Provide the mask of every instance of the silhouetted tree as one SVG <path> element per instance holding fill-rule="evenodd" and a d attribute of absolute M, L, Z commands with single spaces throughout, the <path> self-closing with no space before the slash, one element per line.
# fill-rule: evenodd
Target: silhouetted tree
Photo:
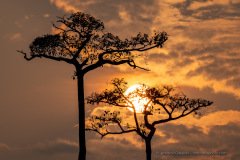
<path fill-rule="evenodd" d="M 149 87 L 143 84 L 130 93 L 126 94 L 127 84 L 123 79 L 115 79 L 112 81 L 113 89 L 108 89 L 100 93 L 94 93 L 87 98 L 87 102 L 91 104 L 98 104 L 100 103 L 107 104 L 110 110 L 105 108 L 99 113 L 94 113 L 88 120 L 88 124 L 86 130 L 90 131 L 94 131 L 101 135 L 102 138 L 110 134 L 120 134 L 132 132 L 136 132 L 145 142 L 146 152 L 146 159 L 151 160 L 151 141 L 153 137 L 156 130 L 156 125 L 179 119 L 188 115 L 192 113 L 197 113 L 198 110 L 204 107 L 206 107 L 212 104 L 210 101 L 202 99 L 192 99 L 188 98 L 183 94 L 176 92 L 173 87 L 168 86 L 164 86 L 159 88 L 155 87 Z M 131 109 L 134 123 L 132 124 L 125 121 L 127 120 L 121 117 L 124 113 L 126 116 L 126 111 L 130 112 Z M 144 98 L 143 110 L 139 113 L 136 112 L 137 104 L 139 104 L 133 101 L 140 100 Z M 125 107 L 125 111 L 121 109 Z M 139 97 L 135 100 L 134 97 Z M 110 109 L 114 106 L 114 109 Z"/>
<path fill-rule="evenodd" d="M 146 34 L 139 33 L 134 37 L 122 40 L 117 36 L 113 35 L 112 33 L 104 32 L 104 24 L 99 20 L 85 13 L 78 12 L 66 17 L 57 17 L 57 24 L 52 25 L 56 29 L 56 33 L 52 34 L 48 34 L 35 38 L 29 47 L 31 52 L 17 51 L 23 54 L 25 59 L 29 61 L 38 58 L 44 58 L 67 63 L 73 65 L 75 68 L 75 73 L 74 77 L 77 77 L 78 90 L 79 116 L 79 143 L 80 147 L 78 160 L 85 160 L 86 154 L 85 127 L 85 118 L 84 95 L 84 75 L 90 71 L 103 66 L 106 64 L 115 65 L 128 64 L 131 68 L 145 69 L 136 65 L 134 59 L 134 52 L 143 52 L 155 48 L 161 47 L 167 39 L 167 34 L 164 32 L 155 32 L 153 36 Z"/>

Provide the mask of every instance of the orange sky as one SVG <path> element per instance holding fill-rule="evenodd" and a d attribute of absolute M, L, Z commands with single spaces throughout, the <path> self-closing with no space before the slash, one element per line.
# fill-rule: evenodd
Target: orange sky
<path fill-rule="evenodd" d="M 195 119 L 191 117 L 161 126 L 158 131 L 153 141 L 153 157 L 158 158 L 161 151 L 178 151 L 180 146 L 182 151 L 204 151 L 208 152 L 223 150 L 228 152 L 227 157 L 217 157 L 221 159 L 240 159 L 239 151 L 240 131 L 240 42 L 240 0 L 197 0 L 193 1 L 185 0 L 114 0 L 45 0 L 39 1 L 23 0 L 19 1 L 9 0 L 1 0 L 0 21 L 1 31 L 0 44 L 1 48 L 0 71 L 1 76 L 0 81 L 0 159 L 7 160 L 51 160 L 56 159 L 60 160 L 77 159 L 77 128 L 73 127 L 77 124 L 77 101 L 76 82 L 71 77 L 74 73 L 73 67 L 63 63 L 40 59 L 27 62 L 15 51 L 20 49 L 27 50 L 30 42 L 37 36 L 53 32 L 51 22 L 55 21 L 57 16 L 61 16 L 76 11 L 86 12 L 102 20 L 107 30 L 124 38 L 133 36 L 140 32 L 150 33 L 155 30 L 166 31 L 170 36 L 163 48 L 144 53 L 144 57 L 138 60 L 138 64 L 152 70 L 148 72 L 130 68 L 126 66 L 114 67 L 107 66 L 96 70 L 88 74 L 85 78 L 85 90 L 87 95 L 94 91 L 99 91 L 107 87 L 107 82 L 116 77 L 126 78 L 130 85 L 141 82 L 152 85 L 170 84 L 177 87 L 187 95 L 191 97 L 200 97 L 214 101 L 213 105 L 204 111 L 203 118 Z M 87 132 L 88 159 L 101 160 L 105 158 L 118 160 L 122 160 L 126 158 L 144 160 L 144 147 L 142 141 L 133 135 L 115 136 L 100 140 L 96 134 Z M 87 116 L 95 108 L 87 106 Z M 107 157 L 106 152 L 112 153 Z"/>

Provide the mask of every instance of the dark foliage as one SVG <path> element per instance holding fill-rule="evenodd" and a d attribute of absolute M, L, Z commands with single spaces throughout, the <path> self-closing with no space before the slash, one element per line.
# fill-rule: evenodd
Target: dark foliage
<path fill-rule="evenodd" d="M 68 17 L 58 17 L 57 21 L 58 25 L 52 24 L 56 31 L 56 34 L 49 34 L 38 37 L 30 44 L 30 51 L 29 55 L 22 51 L 18 51 L 25 55 L 25 59 L 30 60 L 34 58 L 40 58 L 42 57 L 60 61 L 64 61 L 74 65 L 84 73 L 103 65 L 106 64 L 118 65 L 126 63 L 135 68 L 137 67 L 142 68 L 135 64 L 134 60 L 135 56 L 132 52 L 135 51 L 143 52 L 157 47 L 161 47 L 168 38 L 167 33 L 163 32 L 155 32 L 153 36 L 149 36 L 148 34 L 144 34 L 140 33 L 133 37 L 129 39 L 121 39 L 117 36 L 110 33 L 104 31 L 104 24 L 99 20 L 89 15 L 84 13 L 79 12 L 73 14 Z"/>

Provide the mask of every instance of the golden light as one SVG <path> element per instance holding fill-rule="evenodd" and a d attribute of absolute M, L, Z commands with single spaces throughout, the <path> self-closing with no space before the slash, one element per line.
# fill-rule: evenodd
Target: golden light
<path fill-rule="evenodd" d="M 142 96 L 140 96 L 145 94 L 145 91 L 147 87 L 143 85 L 139 84 L 136 84 L 130 87 L 125 91 L 124 95 L 127 96 L 130 102 L 126 105 L 132 106 L 133 105 L 136 111 L 136 113 L 143 113 L 144 111 L 144 107 L 148 104 L 149 107 L 150 105 L 149 100 L 150 102 L 149 98 Z M 134 112 L 133 108 L 129 107 L 128 108 L 129 110 L 133 112 Z"/>

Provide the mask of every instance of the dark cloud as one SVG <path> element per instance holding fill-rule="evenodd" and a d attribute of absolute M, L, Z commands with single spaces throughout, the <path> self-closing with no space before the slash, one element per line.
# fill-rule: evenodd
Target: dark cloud
<path fill-rule="evenodd" d="M 104 23 L 108 31 L 116 33 L 120 36 L 130 36 L 139 32 L 149 32 L 150 26 L 152 26 L 154 18 L 158 15 L 158 2 L 155 0 L 141 0 L 137 1 L 133 0 L 114 0 L 116 1 L 109 0 L 105 0 L 91 1 L 89 4 L 89 0 L 83 0 L 79 1 L 68 1 L 69 5 L 73 6 L 83 12 L 88 13 L 102 20 Z M 61 3 L 56 0 L 55 3 Z M 64 9 L 63 5 L 61 9 Z"/>
<path fill-rule="evenodd" d="M 166 135 L 163 137 L 157 137 L 154 143 L 154 156 L 159 158 L 159 153 L 164 152 L 199 152 L 203 153 L 212 152 L 214 153 L 219 152 L 226 152 L 226 155 L 222 156 L 216 156 L 211 158 L 222 159 L 232 159 L 236 160 L 240 158 L 238 150 L 240 146 L 238 142 L 240 138 L 238 134 L 240 130 L 240 126 L 236 124 L 231 123 L 223 126 L 215 126 L 211 128 L 208 134 L 203 133 L 201 129 L 196 127 L 188 128 L 183 125 L 178 125 L 166 124 L 159 128 Z M 172 156 L 168 156 L 168 158 L 187 159 L 209 159 L 209 156 L 205 155 L 206 156 L 177 156 L 179 157 Z M 169 138 L 175 139 L 177 142 L 170 144 L 166 143 Z"/>
<path fill-rule="evenodd" d="M 234 86 L 236 88 L 240 88 L 240 76 L 236 75 L 237 76 L 233 77 L 227 81 L 227 85 Z"/>
<path fill-rule="evenodd" d="M 33 152 L 39 152 L 41 154 L 52 154 L 69 153 L 76 153 L 78 150 L 78 146 L 77 142 L 73 141 L 71 141 L 63 139 L 57 139 L 59 140 L 49 142 L 36 144 L 36 145 L 32 147 Z"/>
<path fill-rule="evenodd" d="M 174 75 L 179 67 L 193 63 L 198 64 L 197 69 L 190 69 L 187 75 L 189 78 L 201 75 L 209 79 L 218 81 L 225 80 L 227 81 L 227 85 L 239 89 L 238 77 L 240 70 L 239 48 L 240 44 L 239 38 L 239 27 L 237 27 L 238 22 L 235 18 L 240 16 L 240 7 L 239 3 L 232 1 L 226 4 L 215 1 L 216 2 L 205 0 L 199 0 L 193 1 L 187 0 L 173 5 L 173 6 L 180 10 L 180 15 L 187 19 L 190 17 L 196 18 L 195 20 L 189 19 L 180 25 L 172 25 L 172 31 L 176 33 L 175 37 L 180 37 L 175 40 L 170 41 L 171 43 L 169 46 L 170 54 L 164 57 L 166 61 L 173 61 L 173 65 L 168 67 L 169 73 Z M 182 42 L 177 42 L 178 39 L 186 39 Z M 217 21 L 203 21 L 213 19 Z M 232 17 L 231 21 L 227 20 Z"/>
<path fill-rule="evenodd" d="M 222 92 L 214 92 L 214 91 L 211 87 L 207 87 L 200 89 L 193 87 L 189 85 L 190 86 L 179 86 L 180 90 L 181 90 L 188 96 L 192 98 L 202 98 L 207 99 L 211 101 L 213 101 L 213 105 L 208 107 L 207 107 L 205 111 L 209 112 L 225 110 L 239 110 L 240 108 L 240 100 L 236 97 L 231 94 Z"/>
<path fill-rule="evenodd" d="M 13 147 L 11 149 L 6 145 L 2 145 L 0 143 L 0 159 L 9 160 L 27 160 L 25 159 L 44 160 L 60 159 L 62 160 L 73 159 L 77 159 L 78 148 L 78 144 L 74 141 L 72 141 L 64 139 L 58 139 L 54 141 L 47 141 L 35 144 L 31 144 L 23 146 Z M 4 152 L 1 150 L 1 146 L 5 147 L 6 149 L 6 146 L 8 150 Z"/>
<path fill-rule="evenodd" d="M 222 156 L 217 156 L 214 158 L 225 159 L 232 159 L 237 160 L 240 156 L 238 152 L 239 145 L 238 140 L 240 140 L 238 134 L 240 130 L 240 126 L 233 123 L 222 126 L 215 126 L 211 128 L 207 134 L 203 132 L 201 128 L 195 127 L 189 128 L 183 125 L 165 124 L 158 128 L 165 136 L 160 136 L 156 135 L 153 139 L 152 145 L 152 149 L 153 159 L 165 158 L 164 157 L 160 157 L 162 152 L 172 152 L 176 151 L 189 152 L 198 152 L 205 153 L 210 152 L 214 153 L 219 152 L 226 152 L 226 155 Z M 142 143 L 141 147 L 137 148 L 131 144 L 106 138 L 101 141 L 95 140 L 89 141 L 89 151 L 88 158 L 96 160 L 105 159 L 114 159 L 118 160 L 131 159 L 135 159 L 144 160 L 145 153 L 144 148 L 144 143 L 139 139 L 137 140 L 137 134 L 136 139 L 140 144 Z M 206 155 L 204 156 L 193 156 L 167 157 L 170 158 L 185 159 L 189 159 L 193 160 L 197 159 L 202 160 L 211 158 Z M 103 151 L 106 151 L 112 154 L 107 154 Z M 125 135 L 118 135 L 122 137 Z M 169 141 L 171 138 L 173 141 Z"/>
<path fill-rule="evenodd" d="M 221 32 L 217 31 L 215 28 L 210 26 L 205 28 L 189 27 L 185 27 L 181 28 L 181 31 L 183 35 L 176 35 L 176 37 L 178 36 L 182 36 L 180 37 L 188 40 L 184 42 L 179 42 L 175 41 L 176 42 L 169 45 L 171 45 L 169 48 L 171 52 L 174 52 L 183 56 L 191 56 L 189 57 L 195 56 L 193 57 L 200 56 L 204 56 L 203 58 L 207 56 L 208 56 L 208 58 L 220 56 L 224 56 L 224 55 L 232 57 L 238 57 L 239 53 L 238 53 L 240 42 L 240 41 L 237 37 L 239 34 L 240 30 L 236 26 L 232 28 L 230 27 L 225 27 L 221 29 Z M 202 25 L 201 23 L 198 25 Z M 174 42 L 174 38 L 172 39 Z M 172 38 L 171 36 L 170 39 Z M 197 59 L 200 60 L 202 59 Z"/>
<path fill-rule="evenodd" d="M 176 58 L 179 58 L 179 54 L 175 52 L 171 52 L 170 54 L 165 54 L 161 52 L 157 53 L 153 53 L 148 55 L 147 58 L 148 61 L 157 62 L 155 63 L 161 62 L 159 63 L 163 62 L 167 62 L 165 61 L 169 60 Z"/>
<path fill-rule="evenodd" d="M 87 5 L 87 8 L 81 8 L 90 12 L 94 12 L 96 15 L 96 13 L 104 19 L 108 21 L 115 19 L 117 22 L 117 20 L 121 20 L 119 13 L 121 11 L 121 7 L 122 7 L 127 10 L 125 11 L 133 18 L 133 22 L 134 21 L 138 20 L 146 22 L 151 22 L 151 19 L 148 18 L 153 18 L 156 13 L 157 9 L 153 7 L 156 3 L 156 1 L 154 0 L 141 0 L 137 2 L 133 0 L 117 0 L 113 2 L 114 1 L 108 0 L 102 0 L 98 1 L 95 1 L 95 3 L 90 3 L 92 4 Z M 82 0 L 79 4 L 81 7 L 81 3 L 83 4 L 88 1 L 86 1 Z M 148 14 L 149 17 L 145 17 L 142 15 L 147 14 Z M 151 9 L 153 10 L 149 10 L 149 7 L 153 8 Z"/>
<path fill-rule="evenodd" d="M 187 17 L 194 17 L 194 18 L 203 20 L 216 19 L 223 18 L 232 19 L 236 18 L 240 16 L 240 3 L 232 3 L 230 0 L 228 4 L 211 4 L 206 6 L 202 6 L 196 9 L 191 9 L 190 6 L 195 2 L 199 2 L 204 3 L 211 2 L 211 0 L 196 0 L 194 1 L 190 0 L 186 0 L 186 1 L 172 5 L 177 8 L 178 8 L 181 14 Z"/>
<path fill-rule="evenodd" d="M 222 42 L 214 43 L 194 44 L 193 45 L 191 41 L 186 43 L 177 43 L 172 45 L 169 54 L 165 54 L 160 52 L 158 53 L 151 54 L 148 56 L 148 60 L 157 63 L 161 63 L 163 64 L 169 62 L 173 64 L 168 66 L 168 73 L 172 75 L 176 74 L 181 69 L 186 66 L 195 63 L 199 63 L 196 69 L 189 68 L 188 74 L 185 76 L 192 77 L 202 75 L 208 79 L 219 80 L 228 80 L 227 84 L 235 88 L 239 88 L 238 77 L 240 74 L 240 58 L 238 53 L 240 42 L 236 41 L 233 43 Z"/>
<path fill-rule="evenodd" d="M 97 140 L 89 141 L 88 146 L 89 144 L 89 149 L 88 158 L 91 159 L 96 160 L 111 159 L 120 160 L 133 159 L 144 160 L 145 158 L 145 153 L 144 148 L 137 148 L 133 145 L 132 145 L 127 142 L 122 142 L 106 138 L 102 140 Z M 143 143 L 140 139 L 139 143 Z M 121 136 L 126 136 L 124 135 L 118 135 Z"/>
<path fill-rule="evenodd" d="M 223 58 L 215 56 L 213 57 L 208 57 L 204 57 L 207 59 L 204 64 L 200 66 L 195 70 L 189 71 L 188 76 L 195 76 L 201 74 L 206 75 L 208 78 L 213 79 L 219 80 L 228 79 L 232 77 L 235 77 L 240 74 L 240 58 L 231 57 L 229 58 L 223 57 Z M 232 81 L 228 83 L 230 84 L 234 84 L 235 87 L 237 87 L 236 82 L 231 80 Z M 199 58 L 202 59 L 203 59 L 203 57 Z"/>
<path fill-rule="evenodd" d="M 7 144 L 1 143 L 0 144 L 0 153 L 3 152 L 9 151 L 10 149 L 10 148 Z"/>
<path fill-rule="evenodd" d="M 240 59 L 237 54 L 233 54 L 234 52 L 229 51 L 234 48 L 237 49 L 237 45 L 240 43 L 232 44 L 215 44 L 203 46 L 199 45 L 195 47 L 189 48 L 185 43 L 179 43 L 173 46 L 173 50 L 169 52 L 169 54 L 160 53 L 150 54 L 147 60 L 151 62 L 159 63 L 164 64 L 168 62 L 174 62 L 168 68 L 168 73 L 173 75 L 184 67 L 193 63 L 198 62 L 199 64 L 197 68 L 192 70 L 190 67 L 187 76 L 191 77 L 201 75 L 203 75 L 210 79 L 219 80 L 229 79 L 230 82 L 228 84 L 238 88 L 239 85 L 236 78 L 232 79 L 231 77 L 237 77 L 240 73 Z"/>
<path fill-rule="evenodd" d="M 147 61 L 158 63 L 162 63 L 163 64 L 169 61 L 174 61 L 174 66 L 171 66 L 174 68 L 169 68 L 169 72 L 175 73 L 176 71 L 176 70 L 180 69 L 185 66 L 190 64 L 195 61 L 191 58 L 193 57 L 182 56 L 180 52 L 173 51 L 168 54 L 160 53 L 162 52 L 158 53 L 150 54 L 151 55 L 147 56 Z"/>

